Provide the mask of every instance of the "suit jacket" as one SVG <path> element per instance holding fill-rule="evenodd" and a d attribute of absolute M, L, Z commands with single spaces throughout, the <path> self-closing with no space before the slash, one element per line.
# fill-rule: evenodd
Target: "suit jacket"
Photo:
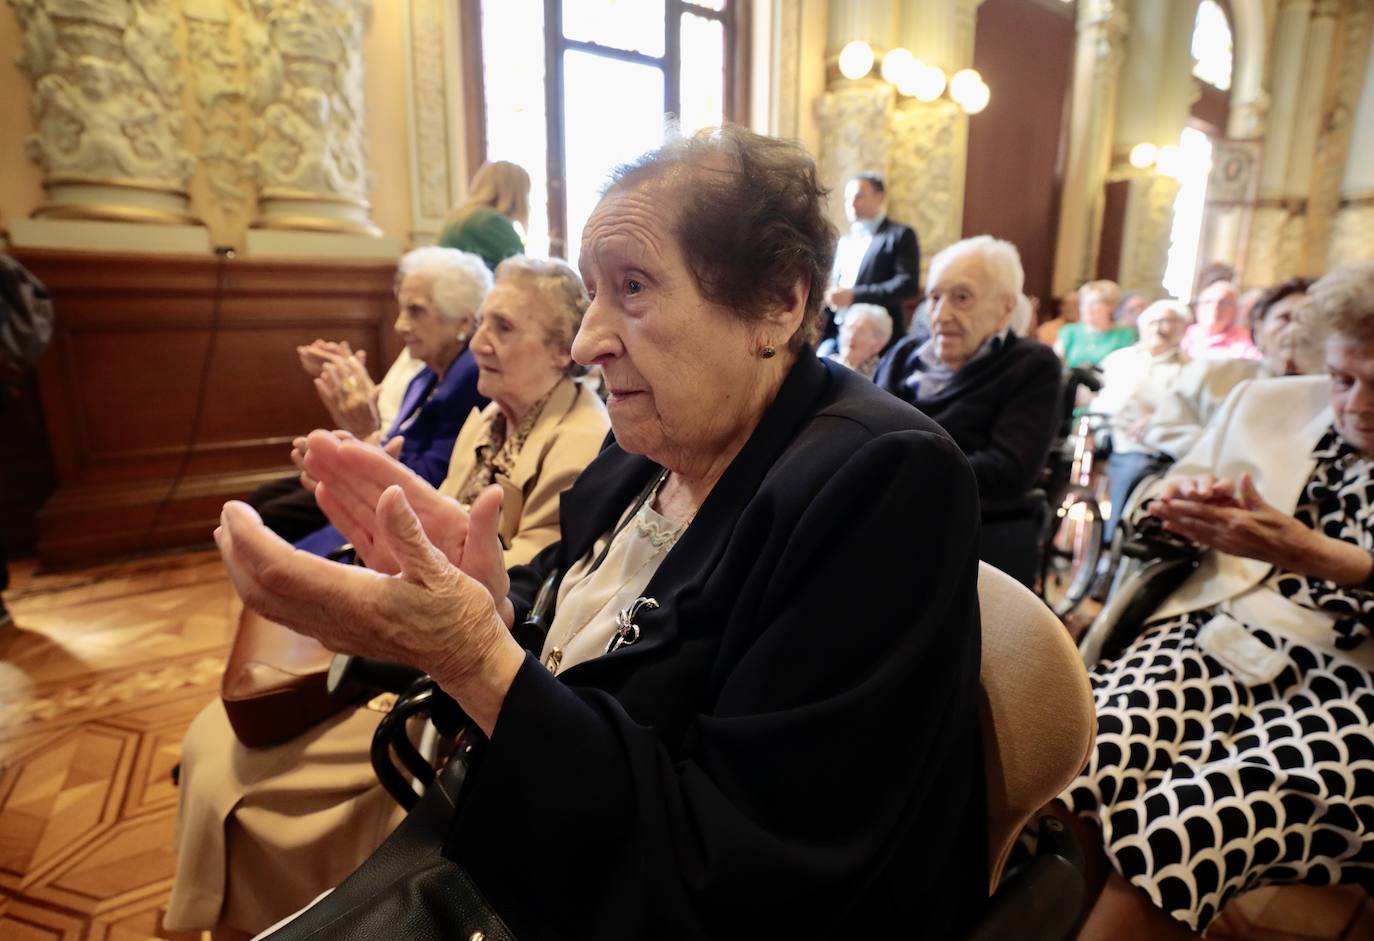
<path fill-rule="evenodd" d="M 1242 472 L 1250 473 L 1263 500 L 1287 512 L 1293 512 L 1316 465 L 1310 454 L 1333 420 L 1327 377 L 1307 376 L 1248 381 L 1236 388 L 1193 448 L 1171 468 L 1168 474 L 1135 498 L 1134 506 L 1156 495 L 1170 478 L 1208 473 L 1237 480 Z M 1272 568 L 1271 564 L 1212 550 L 1204 554 L 1198 568 L 1150 619 L 1162 619 L 1205 608 L 1239 596 L 1260 584 Z"/>
<path fill-rule="evenodd" d="M 1261 376 L 1261 363 L 1253 360 L 1233 359 L 1229 360 L 1201 360 L 1192 362 L 1181 372 L 1168 395 L 1161 400 L 1143 437 L 1143 443 L 1176 459 L 1187 453 L 1196 443 L 1231 391 L 1240 383 Z"/>
<path fill-rule="evenodd" d="M 843 928 L 845 936 L 886 937 L 895 923 L 940 938 L 986 888 L 985 810 L 976 702 L 979 662 L 976 487 L 964 457 L 938 426 L 838 364 L 821 364 L 808 349 L 801 356 L 764 417 L 645 589 L 661 606 L 638 615 L 639 642 L 554 675 L 529 656 L 510 689 L 480 768 L 456 816 L 448 847 L 523 941 L 548 938 L 694 938 L 817 937 Z M 659 468 L 611 443 L 562 498 L 562 540 L 511 573 L 513 600 L 521 617 L 549 571 L 565 571 L 611 529 Z"/>
<path fill-rule="evenodd" d="M 538 552 L 559 538 L 559 498 L 600 450 L 610 425 L 605 407 L 593 392 L 571 379 L 564 379 L 553 391 L 515 459 L 510 476 L 497 474 L 495 480 L 503 489 L 500 530 L 507 566 L 527 564 Z M 475 466 L 476 449 L 484 440 L 483 431 L 498 407 L 494 402 L 481 411 L 474 409 L 464 424 L 453 449 L 449 475 L 438 489 L 447 495 L 455 496 Z"/>
<path fill-rule="evenodd" d="M 904 382 L 912 372 L 923 367 L 917 355 L 922 341 L 915 337 L 904 338 L 885 355 L 874 379 L 876 384 L 913 405 L 940 424 L 953 437 L 968 458 L 978 481 L 980 494 L 985 501 L 1006 500 L 1021 497 L 1034 487 L 1045 461 L 1058 423 L 1063 368 L 1052 350 L 1041 343 L 1009 334 L 996 351 L 969 361 L 945 388 L 930 398 L 917 398 Z"/>
<path fill-rule="evenodd" d="M 919 294 L 920 255 L 918 238 L 915 229 L 886 217 L 877 228 L 859 269 L 853 289 L 855 302 L 878 304 L 887 309 L 892 319 L 894 340 L 902 335 L 906 326 L 903 315 L 902 302 Z M 833 320 L 826 325 L 825 336 L 834 336 L 836 329 Z"/>

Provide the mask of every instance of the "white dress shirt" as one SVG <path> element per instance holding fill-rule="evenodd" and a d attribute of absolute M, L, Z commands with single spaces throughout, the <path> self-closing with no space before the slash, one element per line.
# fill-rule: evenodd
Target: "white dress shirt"
<path fill-rule="evenodd" d="M 853 288 L 877 228 L 886 217 L 881 214 L 871 219 L 856 219 L 851 225 L 849 231 L 841 236 L 838 241 L 832 275 L 832 285 L 842 288 Z"/>

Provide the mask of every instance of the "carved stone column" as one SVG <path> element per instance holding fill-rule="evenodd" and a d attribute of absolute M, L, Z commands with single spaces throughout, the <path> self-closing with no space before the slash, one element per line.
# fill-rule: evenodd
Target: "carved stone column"
<path fill-rule="evenodd" d="M 372 0 L 251 0 L 253 15 L 243 23 L 244 55 L 249 77 L 249 98 L 256 116 L 252 126 L 254 149 L 249 161 L 258 186 L 258 213 L 252 229 L 320 232 L 379 238 L 382 232 L 368 219 L 370 178 L 365 161 L 362 37 Z M 249 252 L 289 250 L 293 242 L 262 238 L 262 233 L 249 231 Z"/>
<path fill-rule="evenodd" d="M 1289 221 L 1303 211 L 1302 203 L 1286 193 L 1310 23 L 1313 0 L 1282 0 L 1275 24 L 1269 84 L 1272 96 L 1266 130 L 1258 197 L 1251 222 L 1243 269 L 1246 284 L 1271 284 L 1281 280 L 1296 267 L 1295 249 L 1301 227 L 1301 220 Z"/>
<path fill-rule="evenodd" d="M 43 244 L 47 236 L 38 220 L 78 220 L 103 223 L 138 223 L 177 227 L 173 239 L 197 238 L 208 245 L 204 230 L 184 228 L 200 224 L 189 208 L 188 185 L 195 163 L 181 141 L 185 123 L 175 37 L 178 20 L 167 0 L 9 0 L 23 34 L 23 50 L 17 64 L 34 85 L 30 102 L 37 129 L 25 141 L 27 155 L 43 168 L 46 202 L 34 212 L 35 220 L 12 220 L 15 244 Z M 98 230 L 117 243 L 124 230 L 107 226 Z"/>
<path fill-rule="evenodd" d="M 935 253 L 961 238 L 967 161 L 968 117 L 955 103 L 943 100 L 927 104 L 912 99 L 899 105 L 893 115 L 889 170 L 891 179 L 890 215 L 915 227 L 921 244 L 923 273 Z"/>
<path fill-rule="evenodd" d="M 1063 294 L 1090 278 L 1094 272 L 1103 210 L 1102 193 L 1109 168 L 1117 94 L 1117 84 L 1123 57 L 1122 46 L 1127 24 L 1123 0 L 1081 0 L 1074 67 L 1068 162 L 1065 171 L 1053 284 L 1054 293 Z"/>
<path fill-rule="evenodd" d="M 1374 153 L 1374 44 L 1366 47 L 1364 73 L 1347 154 L 1345 170 L 1341 185 L 1341 196 L 1334 222 L 1328 260 L 1328 267 L 1374 258 L 1374 161 L 1371 157 Z"/>
<path fill-rule="evenodd" d="M 1366 100 L 1374 96 L 1374 52 L 1371 47 L 1374 36 L 1374 7 L 1367 3 L 1348 2 L 1337 33 L 1340 61 L 1335 80 L 1335 95 L 1317 148 L 1316 163 L 1302 263 L 1303 273 L 1320 273 L 1326 271 L 1334 257 L 1347 262 L 1357 247 L 1345 230 L 1338 227 L 1338 219 L 1350 207 L 1349 200 L 1358 199 L 1360 181 L 1374 175 L 1365 165 L 1374 164 L 1367 141 L 1357 142 L 1355 136 L 1362 106 L 1374 113 L 1374 103 Z M 1358 258 L 1374 258 L 1374 245 L 1366 243 L 1364 252 Z M 1338 231 L 1345 240 L 1338 253 L 1336 241 Z"/>

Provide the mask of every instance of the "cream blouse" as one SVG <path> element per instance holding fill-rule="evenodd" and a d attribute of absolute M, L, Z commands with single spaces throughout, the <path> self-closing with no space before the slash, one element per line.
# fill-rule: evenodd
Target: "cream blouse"
<path fill-rule="evenodd" d="M 555 675 L 576 664 L 605 655 L 620 628 L 619 617 L 623 612 L 627 621 L 635 621 L 633 608 L 665 557 L 685 529 L 687 524 L 671 521 L 651 508 L 651 501 L 646 501 L 628 525 L 597 540 L 589 552 L 569 569 L 559 587 L 554 618 L 541 653 L 541 660 Z M 600 567 L 590 570 L 610 538 L 610 548 Z"/>

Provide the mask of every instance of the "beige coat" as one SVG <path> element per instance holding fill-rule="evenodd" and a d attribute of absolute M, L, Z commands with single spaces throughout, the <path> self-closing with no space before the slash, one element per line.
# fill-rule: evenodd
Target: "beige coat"
<path fill-rule="evenodd" d="M 503 487 L 503 499 L 500 532 L 508 566 L 522 565 L 559 537 L 559 498 L 597 454 L 610 426 L 606 410 L 599 398 L 582 384 L 566 378 L 556 387 L 517 456 L 510 478 L 499 474 L 494 481 Z M 447 476 L 438 489 L 446 495 L 455 496 L 473 469 L 486 420 L 497 412 L 494 402 L 481 411 L 474 409 L 457 436 Z"/>
<path fill-rule="evenodd" d="M 221 702 L 215 701 L 195 719 L 184 740 L 176 844 L 176 879 L 163 924 L 169 931 L 196 931 L 221 926 L 256 934 L 338 883 L 376 849 L 404 815 L 377 781 L 369 760 L 370 742 L 381 715 L 366 708 L 352 709 L 284 744 L 264 749 L 247 749 L 234 738 Z M 505 492 L 500 527 L 508 565 L 523 564 L 559 537 L 559 497 L 598 452 L 610 424 L 601 401 L 582 385 L 566 379 L 555 390 L 519 452 L 510 478 L 497 477 Z M 475 410 L 459 433 L 444 493 L 455 493 L 471 470 L 485 415 Z"/>
<path fill-rule="evenodd" d="M 1190 363 L 1180 372 L 1169 393 L 1161 398 L 1142 440 L 1144 445 L 1177 458 L 1184 456 L 1198 441 L 1226 398 L 1239 383 L 1261 376 L 1261 363 L 1253 360 L 1201 360 Z"/>

